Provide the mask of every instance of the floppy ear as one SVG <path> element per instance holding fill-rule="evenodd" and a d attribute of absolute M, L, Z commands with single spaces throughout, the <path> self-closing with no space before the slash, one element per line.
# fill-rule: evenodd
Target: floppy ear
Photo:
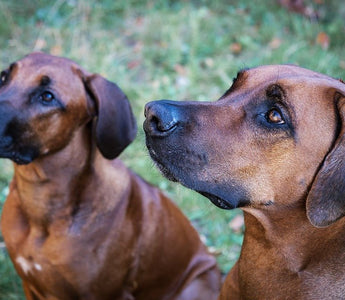
<path fill-rule="evenodd" d="M 104 157 L 108 159 L 113 159 L 119 155 L 135 138 L 137 130 L 136 122 L 130 106 L 130 104 L 126 96 L 116 84 L 109 81 L 96 73 L 85 78 L 85 85 L 91 97 L 94 101 L 98 117 L 96 122 L 96 145 Z"/>
<path fill-rule="evenodd" d="M 338 94 L 337 99 L 337 106 L 341 123 L 340 132 L 332 149 L 326 157 L 322 166 L 315 178 L 311 188 L 307 197 L 306 208 L 308 218 L 312 224 L 317 227 L 325 227 L 333 223 L 345 215 L 345 100 L 344 96 Z"/>

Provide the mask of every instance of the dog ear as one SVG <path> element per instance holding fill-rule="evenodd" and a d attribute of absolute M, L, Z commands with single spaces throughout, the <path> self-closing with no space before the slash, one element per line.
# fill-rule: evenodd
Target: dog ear
<path fill-rule="evenodd" d="M 132 112 L 130 104 L 127 97 L 117 85 L 109 81 L 97 74 L 93 74 L 85 78 L 85 85 L 90 96 L 94 100 L 97 114 L 96 133 L 96 145 L 104 157 L 108 159 L 114 159 L 133 141 L 136 135 L 137 129 L 136 121 Z"/>
<path fill-rule="evenodd" d="M 307 197 L 306 206 L 307 216 L 313 226 L 320 227 L 325 227 L 333 223 L 345 215 L 345 97 L 337 92 L 337 105 L 339 116 L 341 123 L 340 132 L 332 148 L 326 157 L 312 184 L 312 185 Z"/>

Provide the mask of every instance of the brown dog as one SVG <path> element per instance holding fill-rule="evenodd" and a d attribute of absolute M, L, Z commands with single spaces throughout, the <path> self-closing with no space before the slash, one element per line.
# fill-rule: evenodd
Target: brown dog
<path fill-rule="evenodd" d="M 220 299 L 333 299 L 345 299 L 345 217 L 345 151 L 345 85 L 340 81 L 296 66 L 276 65 L 241 71 L 228 91 L 215 103 L 159 101 L 147 104 L 145 127 L 150 154 L 167 177 L 203 194 L 219 207 L 227 209 L 242 207 L 245 217 L 245 235 L 240 259 L 229 274 L 222 289 Z"/>
<path fill-rule="evenodd" d="M 117 86 L 98 75 L 87 73 L 72 61 L 36 52 L 13 64 L 1 74 L 0 97 L 0 156 L 12 159 L 15 163 L 15 173 L 3 211 L 1 226 L 6 245 L 17 271 L 22 278 L 27 299 L 59 299 L 64 300 L 89 299 L 141 299 L 146 300 L 153 299 L 215 299 L 219 288 L 219 274 L 214 257 L 208 254 L 197 233 L 177 207 L 158 190 L 127 169 L 119 160 L 106 160 L 115 158 L 135 138 L 136 126 L 127 98 Z"/>

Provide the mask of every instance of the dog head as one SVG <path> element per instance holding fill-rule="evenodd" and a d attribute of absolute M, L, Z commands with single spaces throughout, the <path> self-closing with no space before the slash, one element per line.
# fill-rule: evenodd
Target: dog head
<path fill-rule="evenodd" d="M 28 164 L 38 157 L 55 153 L 68 145 L 76 129 L 93 120 L 96 122 L 95 135 L 96 143 L 103 156 L 109 159 L 115 158 L 134 139 L 136 132 L 136 124 L 128 100 L 122 91 L 115 84 L 96 74 L 90 74 L 70 60 L 41 53 L 33 53 L 10 65 L 8 69 L 1 72 L 0 81 L 0 112 L 2 116 L 0 123 L 0 157 L 9 158 L 19 164 Z"/>
<path fill-rule="evenodd" d="M 162 100 L 148 103 L 145 110 L 146 120 L 144 124 L 147 146 L 151 156 L 161 170 L 169 179 L 177 181 L 209 198 L 217 206 L 227 209 L 239 207 L 248 207 L 260 209 L 269 209 L 289 207 L 296 205 L 306 205 L 307 215 L 314 226 L 325 226 L 333 222 L 345 214 L 345 166 L 343 134 L 343 109 L 345 85 L 338 80 L 299 67 L 286 65 L 275 66 L 264 66 L 239 72 L 230 89 L 216 102 L 181 102 Z"/>

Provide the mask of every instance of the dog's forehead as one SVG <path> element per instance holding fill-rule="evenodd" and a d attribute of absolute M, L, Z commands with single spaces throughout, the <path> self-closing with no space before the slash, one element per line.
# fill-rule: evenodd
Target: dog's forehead
<path fill-rule="evenodd" d="M 48 65 L 55 66 L 60 66 L 61 68 L 68 67 L 72 66 L 77 64 L 68 58 L 60 57 L 55 56 L 43 53 L 32 53 L 19 60 L 19 63 L 24 65 L 29 66 L 35 67 Z"/>
<path fill-rule="evenodd" d="M 64 58 L 41 53 L 35 53 L 29 55 L 18 61 L 12 64 L 12 68 L 18 80 L 25 78 L 25 83 L 30 81 L 30 85 L 33 82 L 38 81 L 37 84 L 39 83 L 43 76 L 49 77 L 53 82 L 58 83 L 70 83 L 78 79 L 77 73 L 73 71 L 79 68 L 79 67 L 76 63 L 68 59 Z"/>
<path fill-rule="evenodd" d="M 239 72 L 232 85 L 220 99 L 229 99 L 228 96 L 232 96 L 239 99 L 247 99 L 248 97 L 239 97 L 237 96 L 250 93 L 259 95 L 265 93 L 274 85 L 280 86 L 287 94 L 304 95 L 312 92 L 315 96 L 315 91 L 319 91 L 316 93 L 321 97 L 330 91 L 337 91 L 344 95 L 345 91 L 345 85 L 341 80 L 316 72 L 300 67 L 292 65 L 265 65 L 254 68 L 246 69 Z M 290 100 L 295 98 L 289 97 Z"/>
<path fill-rule="evenodd" d="M 311 84 L 318 82 L 337 82 L 337 80 L 333 78 L 326 75 L 297 66 L 293 65 L 267 65 L 249 69 L 243 72 L 245 79 L 246 83 L 257 85 L 264 84 L 269 85 L 269 84 L 289 82 L 298 82 L 305 81 Z"/>

